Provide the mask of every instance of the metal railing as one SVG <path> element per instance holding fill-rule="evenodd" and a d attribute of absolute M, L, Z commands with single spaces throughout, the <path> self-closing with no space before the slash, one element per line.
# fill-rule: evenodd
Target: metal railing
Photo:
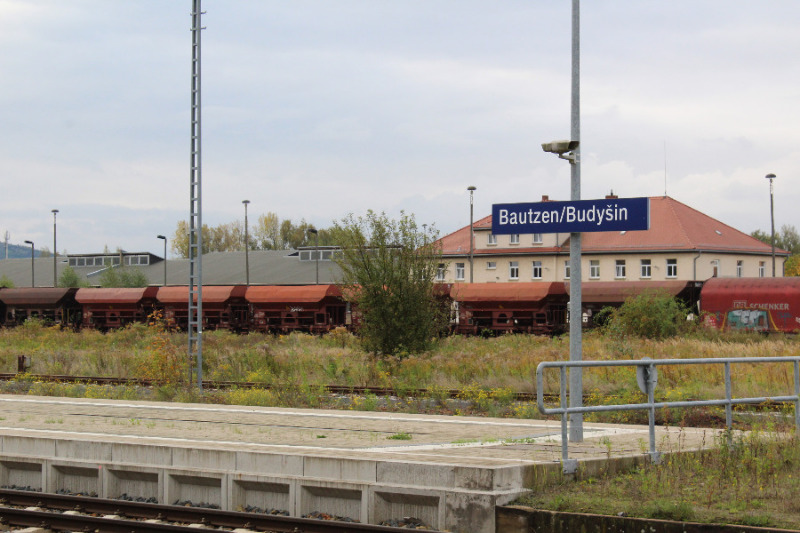
<path fill-rule="evenodd" d="M 649 455 L 654 463 L 660 462 L 660 453 L 656 451 L 655 436 L 655 410 L 670 407 L 675 408 L 705 406 L 725 406 L 726 426 L 730 430 L 732 426 L 732 405 L 757 404 L 770 401 L 783 402 L 794 402 L 794 412 L 796 428 L 800 431 L 800 357 L 761 357 L 755 358 L 731 357 L 726 358 L 676 359 L 653 359 L 609 361 L 580 361 L 542 362 L 537 367 L 537 405 L 541 414 L 561 416 L 562 463 L 564 473 L 574 473 L 577 469 L 577 461 L 569 459 L 567 429 L 569 415 L 576 413 L 591 413 L 630 410 L 649 410 Z M 567 407 L 567 368 L 615 367 L 632 366 L 636 367 L 637 383 L 648 399 L 646 403 L 571 407 Z M 655 401 L 654 393 L 657 382 L 657 367 L 675 365 L 718 365 L 724 365 L 725 399 L 709 400 Z M 794 394 L 781 396 L 736 398 L 732 398 L 731 364 L 764 364 L 766 363 L 789 363 L 793 364 L 794 382 Z M 544 371 L 549 368 L 560 368 L 560 408 L 546 408 L 544 404 Z"/>

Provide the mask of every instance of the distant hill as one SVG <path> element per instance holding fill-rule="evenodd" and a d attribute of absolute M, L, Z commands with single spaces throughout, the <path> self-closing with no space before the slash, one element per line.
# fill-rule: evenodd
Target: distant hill
<path fill-rule="evenodd" d="M 31 254 L 30 246 L 24 245 L 17 245 L 9 243 L 8 246 L 8 259 L 19 258 L 30 258 Z M 6 257 L 5 243 L 0 240 L 0 259 L 5 259 Z M 34 250 L 34 257 L 40 257 L 40 250 Z"/>

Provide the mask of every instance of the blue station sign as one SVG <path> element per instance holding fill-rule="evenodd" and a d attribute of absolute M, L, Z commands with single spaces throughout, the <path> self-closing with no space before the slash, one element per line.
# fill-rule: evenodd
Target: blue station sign
<path fill-rule="evenodd" d="M 615 199 L 525 203 L 493 204 L 492 209 L 492 233 L 500 235 L 512 234 L 557 233 L 579 233 L 590 232 L 647 230 L 650 226 L 650 210 L 649 198 L 613 198 Z"/>

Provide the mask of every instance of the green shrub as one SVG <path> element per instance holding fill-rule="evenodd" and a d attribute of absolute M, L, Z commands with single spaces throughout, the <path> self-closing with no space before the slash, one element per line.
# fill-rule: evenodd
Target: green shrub
<path fill-rule="evenodd" d="M 652 339 L 662 339 L 686 333 L 693 323 L 687 321 L 688 311 L 678 300 L 662 292 L 645 292 L 637 296 L 628 298 L 621 307 L 613 311 L 605 330 L 612 337 L 622 338 L 630 336 Z"/>

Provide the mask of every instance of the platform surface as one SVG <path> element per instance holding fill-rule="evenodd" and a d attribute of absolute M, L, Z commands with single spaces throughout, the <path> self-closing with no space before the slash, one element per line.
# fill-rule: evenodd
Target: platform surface
<path fill-rule="evenodd" d="M 302 454 L 394 460 L 413 457 L 413 461 L 493 466 L 561 461 L 561 430 L 559 421 L 408 414 L 376 412 L 252 407 L 114 400 L 99 400 L 9 395 L 0 395 L 0 434 L 74 439 L 98 442 L 132 442 L 219 449 L 255 449 L 286 454 Z M 584 423 L 584 442 L 569 444 L 569 458 L 580 460 L 636 455 L 647 452 L 649 437 L 647 426 Z M 660 452 L 682 451 L 712 446 L 716 431 L 708 429 L 658 427 L 655 433 Z"/>

